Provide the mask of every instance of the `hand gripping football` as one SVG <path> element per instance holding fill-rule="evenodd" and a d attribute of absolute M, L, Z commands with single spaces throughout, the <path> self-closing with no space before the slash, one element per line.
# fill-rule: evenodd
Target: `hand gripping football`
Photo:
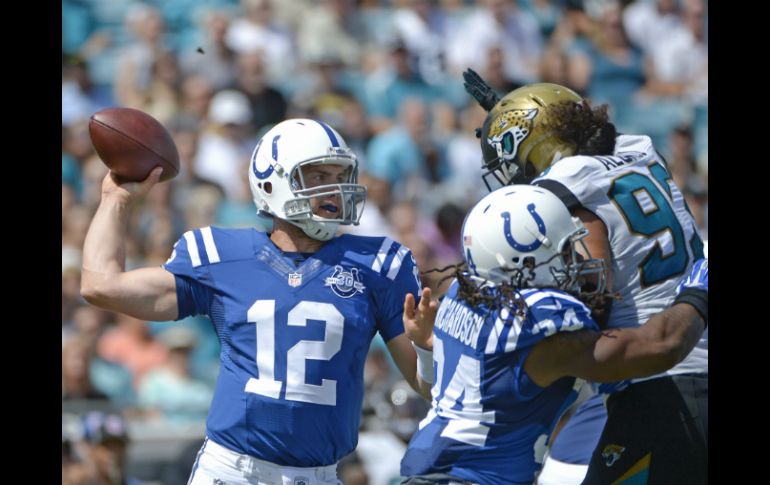
<path fill-rule="evenodd" d="M 143 181 L 156 166 L 161 166 L 163 170 L 159 181 L 166 181 L 176 176 L 179 171 L 179 155 L 171 135 L 156 119 L 141 111 L 129 108 L 107 108 L 92 115 L 89 121 L 89 133 L 93 146 L 104 163 L 115 173 L 126 181 Z"/>

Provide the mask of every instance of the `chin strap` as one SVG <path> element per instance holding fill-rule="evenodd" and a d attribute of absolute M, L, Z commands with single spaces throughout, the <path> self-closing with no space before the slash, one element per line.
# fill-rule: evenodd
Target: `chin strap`
<path fill-rule="evenodd" d="M 339 225 L 335 225 L 333 229 L 317 221 L 310 219 L 299 220 L 283 219 L 287 222 L 299 228 L 310 238 L 320 241 L 327 241 L 331 239 L 335 236 L 337 229 Z"/>

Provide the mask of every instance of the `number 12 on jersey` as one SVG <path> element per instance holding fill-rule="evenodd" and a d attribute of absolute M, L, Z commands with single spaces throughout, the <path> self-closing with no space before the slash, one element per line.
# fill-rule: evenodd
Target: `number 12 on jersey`
<path fill-rule="evenodd" d="M 307 301 L 300 301 L 287 315 L 287 325 L 302 327 L 307 326 L 307 320 L 321 321 L 325 323 L 323 341 L 300 340 L 287 351 L 287 360 L 285 399 L 332 406 L 336 406 L 336 380 L 322 379 L 322 385 L 306 384 L 306 360 L 330 360 L 341 348 L 344 326 L 344 317 L 332 304 Z M 250 308 L 247 314 L 248 322 L 256 324 L 256 361 L 259 377 L 249 379 L 243 390 L 279 400 L 284 382 L 275 379 L 275 351 L 276 347 L 275 324 L 275 300 L 257 300 Z"/>

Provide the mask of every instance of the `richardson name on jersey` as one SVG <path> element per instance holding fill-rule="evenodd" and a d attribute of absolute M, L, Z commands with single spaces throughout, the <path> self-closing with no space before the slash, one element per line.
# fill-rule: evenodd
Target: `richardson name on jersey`
<path fill-rule="evenodd" d="M 435 326 L 442 331 L 466 345 L 476 348 L 477 343 L 480 332 L 485 320 L 484 317 L 475 313 L 465 305 L 446 296 L 445 300 L 449 302 L 440 306 L 437 314 Z"/>

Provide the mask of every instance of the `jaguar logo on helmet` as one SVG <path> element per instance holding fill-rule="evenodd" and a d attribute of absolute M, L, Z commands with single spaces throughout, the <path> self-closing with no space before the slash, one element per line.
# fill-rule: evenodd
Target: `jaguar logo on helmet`
<path fill-rule="evenodd" d="M 488 136 L 487 141 L 490 145 L 494 147 L 499 157 L 504 160 L 514 160 L 521 144 L 529 135 L 531 131 L 533 121 L 537 115 L 539 109 L 530 109 L 522 110 L 516 109 L 501 113 L 498 118 L 497 122 L 493 124 Z"/>

